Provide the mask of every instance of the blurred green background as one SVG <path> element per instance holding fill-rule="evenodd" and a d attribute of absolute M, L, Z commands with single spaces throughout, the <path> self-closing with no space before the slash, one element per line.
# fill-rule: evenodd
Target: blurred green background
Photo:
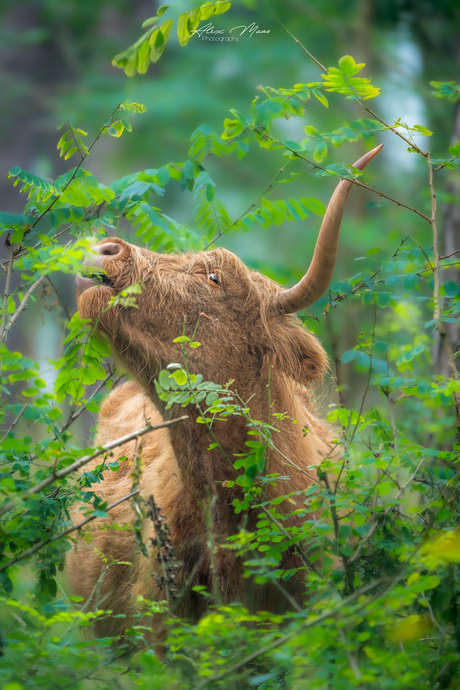
<path fill-rule="evenodd" d="M 154 14 L 159 4 L 142 0 L 3 0 L 0 6 L 0 77 L 1 99 L 0 126 L 0 210 L 22 212 L 24 200 L 6 177 L 14 164 L 43 177 L 54 178 L 75 164 L 58 158 L 56 127 L 65 119 L 87 131 L 90 142 L 118 103 L 127 99 L 145 104 L 148 113 L 132 117 L 133 132 L 119 138 L 101 138 L 85 165 L 104 183 L 142 169 L 186 160 L 190 136 L 201 123 L 209 123 L 219 134 L 231 107 L 246 115 L 259 85 L 290 88 L 296 83 L 320 80 L 321 71 L 282 28 L 280 21 L 323 65 L 334 66 L 346 53 L 367 64 L 364 72 L 383 93 L 368 104 L 391 125 L 398 117 L 410 125 L 420 124 L 435 132 L 434 137 L 417 137 L 418 145 L 431 148 L 433 157 L 446 157 L 449 144 L 460 138 L 458 108 L 454 103 L 435 98 L 429 80 L 458 81 L 460 6 L 453 0 L 300 0 L 234 1 L 229 12 L 212 19 L 217 29 L 256 25 L 267 34 L 242 34 L 237 43 L 206 42 L 195 35 L 184 49 L 179 45 L 176 32 L 177 16 L 200 5 L 189 0 L 173 1 L 166 17 L 175 19 L 171 38 L 160 61 L 144 75 L 130 78 L 111 64 L 111 59 L 142 35 L 141 22 Z M 345 280 L 364 266 L 355 264 L 356 257 L 365 257 L 369 267 L 392 254 L 409 234 L 425 247 L 431 244 L 430 227 L 422 218 L 360 189 L 353 190 L 344 221 L 335 280 Z M 236 253 L 247 263 L 285 284 L 292 284 L 307 268 L 321 220 L 317 216 L 268 229 L 253 226 L 249 233 L 229 233 L 218 242 Z M 330 151 L 324 163 L 352 163 L 374 144 L 384 141 L 385 149 L 365 176 L 371 185 L 428 214 L 430 203 L 424 159 L 408 152 L 406 143 L 387 131 L 378 139 L 358 141 Z M 252 206 L 286 162 L 281 151 L 267 151 L 255 145 L 241 161 L 234 156 L 206 160 L 206 166 L 234 220 Z M 37 307 L 28 310 L 10 338 L 11 346 L 43 364 L 62 355 L 62 322 L 75 309 L 73 277 L 57 276 L 55 282 L 60 299 L 39 299 Z M 300 142 L 305 136 L 303 128 L 308 124 L 328 133 L 348 121 L 367 116 L 359 105 L 331 93 L 328 111 L 317 101 L 307 104 L 305 118 L 277 121 L 275 128 L 281 138 Z M 307 321 L 334 357 L 355 345 L 357 334 L 367 329 L 371 313 L 349 300 L 325 323 L 316 309 L 317 321 Z M 455 192 L 456 171 L 449 171 L 451 183 L 440 172 L 437 186 L 446 246 L 460 233 Z M 180 191 L 179 183 L 169 183 L 165 196 L 157 200 L 163 212 L 184 223 L 191 223 L 192 193 Z M 333 179 L 306 176 L 288 190 L 287 196 L 316 197 L 326 202 L 335 186 Z M 417 324 L 423 317 L 423 303 L 392 317 L 392 330 Z M 344 367 L 340 378 L 352 401 L 351 367 Z M 294 162 L 291 170 L 309 172 L 305 163 Z M 49 385 L 56 373 L 49 369 Z M 283 184 L 273 198 L 283 194 Z"/>

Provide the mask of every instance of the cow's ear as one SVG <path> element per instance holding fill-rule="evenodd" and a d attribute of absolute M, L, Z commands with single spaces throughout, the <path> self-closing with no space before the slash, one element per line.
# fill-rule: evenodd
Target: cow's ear
<path fill-rule="evenodd" d="M 322 379 L 327 368 L 328 361 L 326 353 L 317 339 L 292 317 L 283 315 L 281 318 L 271 323 L 269 340 L 265 351 L 263 364 L 264 374 L 268 375 L 271 366 L 282 370 L 286 375 L 302 384 L 306 385 Z"/>

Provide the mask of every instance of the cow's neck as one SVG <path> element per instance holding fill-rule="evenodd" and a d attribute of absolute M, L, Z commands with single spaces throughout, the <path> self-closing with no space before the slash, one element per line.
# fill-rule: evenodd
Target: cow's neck
<path fill-rule="evenodd" d="M 184 410 L 176 404 L 167 410 L 165 403 L 158 398 L 156 391 L 149 387 L 149 395 L 166 420 L 174 419 L 184 414 L 188 414 L 188 419 L 170 428 L 170 437 L 185 487 L 191 497 L 199 503 L 211 495 L 223 496 L 226 502 L 229 498 L 229 490 L 224 485 L 227 480 L 236 480 L 237 474 L 233 466 L 236 453 L 250 452 L 244 442 L 255 437 L 248 436 L 247 420 L 242 416 L 230 415 L 225 422 L 216 422 L 212 427 L 212 432 L 205 424 L 196 422 L 202 412 L 191 405 Z M 251 418 L 268 423 L 270 418 L 269 398 L 266 386 L 262 386 L 250 402 Z M 287 395 L 281 379 L 273 377 L 271 388 L 271 400 L 275 402 L 275 412 L 292 412 L 292 396 Z M 240 389 L 241 400 L 246 400 L 251 396 L 245 391 Z M 218 441 L 219 447 L 209 448 Z"/>

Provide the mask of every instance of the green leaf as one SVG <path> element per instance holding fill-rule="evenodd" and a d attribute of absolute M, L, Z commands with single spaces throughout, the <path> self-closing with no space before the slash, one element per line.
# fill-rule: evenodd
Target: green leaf
<path fill-rule="evenodd" d="M 3 574 L 2 582 L 2 586 L 5 593 L 10 594 L 13 592 L 13 583 L 9 577 L 7 575 Z"/>
<path fill-rule="evenodd" d="M 443 283 L 443 287 L 445 295 L 450 298 L 455 297 L 457 296 L 458 288 L 459 287 L 457 283 L 453 281 L 447 281 Z"/>
<path fill-rule="evenodd" d="M 360 71 L 365 66 L 364 63 L 356 64 L 351 56 L 345 56 L 339 60 L 340 70 L 333 67 L 329 68 L 328 74 L 322 74 L 324 80 L 322 84 L 328 91 L 338 92 L 347 96 L 365 100 L 376 96 L 380 93 L 379 89 L 371 85 L 370 79 L 360 78 L 352 76 Z"/>
<path fill-rule="evenodd" d="M 376 297 L 376 293 L 372 291 L 367 291 L 363 293 L 362 297 L 362 301 L 363 305 L 369 304 L 373 302 L 374 301 Z"/>
<path fill-rule="evenodd" d="M 215 14 L 219 15 L 224 13 L 230 9 L 231 7 L 231 2 L 226 0 L 218 0 L 217 2 L 213 3 L 215 6 Z M 205 4 L 200 7 L 202 8 L 209 3 L 203 3 Z"/>
<path fill-rule="evenodd" d="M 154 16 L 145 20 L 142 24 L 142 28 L 146 28 L 152 26 L 153 26 L 158 23 L 158 16 Z M 168 7 L 166 6 L 166 10 Z M 164 7 L 165 7 L 165 6 L 161 6 Z"/>
<path fill-rule="evenodd" d="M 382 482 L 378 484 L 377 485 L 377 490 L 380 496 L 384 496 L 388 494 L 390 490 L 391 486 L 390 482 Z"/>
<path fill-rule="evenodd" d="M 357 350 L 353 349 L 345 352 L 341 357 L 341 362 L 344 363 L 348 363 L 352 361 L 356 358 L 357 354 Z"/>
<path fill-rule="evenodd" d="M 180 45 L 183 46 L 187 45 L 187 44 L 190 39 L 190 32 L 188 26 L 188 14 L 183 14 L 179 16 L 177 28 L 178 37 Z"/>
<path fill-rule="evenodd" d="M 378 294 L 377 302 L 379 306 L 383 308 L 387 306 L 389 304 L 391 300 L 391 295 L 386 292 L 382 292 Z"/>
<path fill-rule="evenodd" d="M 149 42 L 151 47 L 150 52 L 150 61 L 155 64 L 160 58 L 168 41 L 170 32 L 173 25 L 173 20 L 169 20 L 164 22 L 157 32 L 154 32 L 151 37 Z"/>
<path fill-rule="evenodd" d="M 448 82 L 443 82 L 431 81 L 430 84 L 435 90 L 434 95 L 439 98 L 445 97 L 452 101 L 457 101 L 460 97 L 460 85 L 452 81 Z"/>
<path fill-rule="evenodd" d="M 403 280 L 403 284 L 405 288 L 409 290 L 411 289 L 417 284 L 418 280 L 418 275 L 415 273 L 409 273 L 404 276 Z"/>
<path fill-rule="evenodd" d="M 188 380 L 186 372 L 184 370 L 180 369 L 173 372 L 169 375 L 169 378 L 173 378 L 179 386 L 182 386 L 186 384 Z"/>
<path fill-rule="evenodd" d="M 329 107 L 329 104 L 325 96 L 320 92 L 316 90 L 313 91 L 315 97 L 327 108 Z"/>
<path fill-rule="evenodd" d="M 147 72 L 150 61 L 150 46 L 149 41 L 143 41 L 137 52 L 137 57 L 136 68 L 139 74 L 144 74 Z"/>
<path fill-rule="evenodd" d="M 32 216 L 24 214 L 13 213 L 7 212 L 0 212 L 0 224 L 8 227 L 21 226 L 27 226 L 32 224 L 35 222 L 35 218 Z"/>
<path fill-rule="evenodd" d="M 165 390 L 170 390 L 171 388 L 170 372 L 166 370 L 161 370 L 158 376 L 158 380 L 161 387 Z"/>
<path fill-rule="evenodd" d="M 365 66 L 365 63 L 356 64 L 353 58 L 347 55 L 339 59 L 339 65 L 342 72 L 345 76 L 350 77 L 362 70 Z"/>
<path fill-rule="evenodd" d="M 320 142 L 316 147 L 314 151 L 313 157 L 315 161 L 319 163 L 323 161 L 327 154 L 327 143 L 325 142 Z"/>
<path fill-rule="evenodd" d="M 59 191 L 54 185 L 43 179 L 16 166 L 9 171 L 8 177 L 17 177 L 17 179 L 14 183 L 14 187 L 21 181 L 23 184 L 20 190 L 21 193 L 29 192 L 29 199 L 35 192 L 37 196 L 37 201 L 46 201 L 53 195 L 59 196 Z"/>

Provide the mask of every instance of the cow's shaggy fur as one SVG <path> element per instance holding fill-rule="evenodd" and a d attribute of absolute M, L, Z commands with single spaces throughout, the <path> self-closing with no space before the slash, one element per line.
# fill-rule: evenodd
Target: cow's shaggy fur
<path fill-rule="evenodd" d="M 267 489 L 267 498 L 300 491 L 280 508 L 287 513 L 304 504 L 302 492 L 313 482 L 316 472 L 308 467 L 318 464 L 330 450 L 330 432 L 313 412 L 309 388 L 323 377 L 327 360 L 323 348 L 296 317 L 284 314 L 277 300 L 281 288 L 269 279 L 247 268 L 235 255 L 223 249 L 184 255 L 161 255 L 115 238 L 100 242 L 99 253 L 104 255 L 104 268 L 114 287 L 96 285 L 80 293 L 78 303 L 81 315 L 91 319 L 109 339 L 117 356 L 136 380 L 116 388 L 101 407 L 96 445 L 101 445 L 142 427 L 147 419 L 153 424 L 185 414 L 178 405 L 166 410 L 153 385 L 158 372 L 172 362 L 183 362 L 181 348 L 171 341 L 184 332 L 202 344 L 190 353 L 189 366 L 192 373 L 202 373 L 206 380 L 224 384 L 233 379 L 232 387 L 244 401 L 248 399 L 253 419 L 270 421 L 268 382 L 273 413 L 288 413 L 274 437 L 276 449 L 268 454 L 268 471 L 284 477 Z M 242 564 L 233 551 L 220 547 L 228 536 L 236 534 L 241 526 L 254 531 L 260 508 L 236 516 L 231 501 L 242 496 L 239 486 L 228 488 L 224 483 L 238 476 L 229 459 L 246 451 L 247 429 L 244 418 L 233 416 L 213 428 L 227 459 L 218 448 L 208 450 L 212 440 L 205 426 L 196 422 L 199 412 L 190 405 L 186 411 L 190 419 L 173 427 L 148 434 L 139 445 L 144 466 L 140 487 L 143 498 L 153 495 L 167 522 L 180 566 L 176 585 L 183 590 L 177 611 L 195 621 L 204 613 L 209 600 L 191 590 L 197 584 L 213 590 L 206 515 L 211 510 L 215 557 L 215 576 L 223 601 L 242 601 L 249 609 L 274 611 L 289 608 L 289 602 L 272 585 L 254 586 L 242 576 Z M 132 531 L 118 531 L 104 528 L 112 523 L 133 523 L 133 510 L 124 502 L 105 518 L 97 520 L 91 545 L 79 545 L 70 555 L 68 572 L 74 592 L 88 599 L 97 591 L 103 608 L 126 614 L 126 618 L 107 618 L 99 624 L 98 634 L 121 634 L 132 624 L 138 594 L 148 599 L 164 599 L 164 592 L 158 591 L 152 573 L 158 567 L 154 553 L 147 559 L 138 549 Z M 137 444 L 133 441 L 116 450 L 115 456 L 128 456 L 117 472 L 106 472 L 100 490 L 109 504 L 129 493 L 132 482 L 130 475 Z M 105 310 L 111 297 L 120 289 L 140 281 L 144 289 L 137 299 L 138 309 L 116 307 Z M 289 595 L 299 602 L 303 601 L 305 570 L 301 570 L 284 585 Z M 281 568 L 302 568 L 304 564 L 293 548 L 284 553 Z M 106 567 L 98 551 L 118 561 L 130 561 L 132 565 L 113 565 L 102 578 Z M 154 536 L 151 521 L 144 522 L 144 543 Z M 82 519 L 78 509 L 74 513 L 74 522 Z"/>

